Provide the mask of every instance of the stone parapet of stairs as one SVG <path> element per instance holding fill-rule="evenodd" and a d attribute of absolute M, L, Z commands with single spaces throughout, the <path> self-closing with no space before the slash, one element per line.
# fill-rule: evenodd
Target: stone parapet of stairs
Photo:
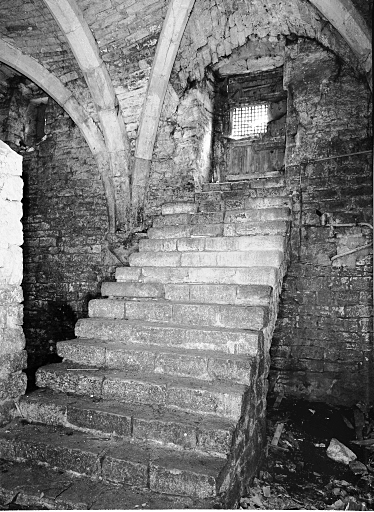
<path fill-rule="evenodd" d="M 23 461 L 77 474 L 83 478 L 111 485 L 121 485 L 124 490 L 151 493 L 157 503 L 178 498 L 187 506 L 210 508 L 219 501 L 223 506 L 233 506 L 264 454 L 267 381 L 270 345 L 277 314 L 279 294 L 287 266 L 290 213 L 290 199 L 279 176 L 270 176 L 248 182 L 205 184 L 195 201 L 165 204 L 136 253 L 130 256 L 130 266 L 117 268 L 116 281 L 102 283 L 101 298 L 89 301 L 89 318 L 77 320 L 74 339 L 59 342 L 57 351 L 63 362 L 39 368 L 36 377 L 37 391 L 21 399 L 13 426 L 0 430 L 0 457 L 19 463 Z"/>

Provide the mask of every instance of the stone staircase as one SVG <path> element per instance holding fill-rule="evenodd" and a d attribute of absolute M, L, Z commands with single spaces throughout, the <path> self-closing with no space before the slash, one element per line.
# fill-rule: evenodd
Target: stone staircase
<path fill-rule="evenodd" d="M 58 342 L 58 352 L 64 362 L 39 368 L 36 378 L 38 390 L 24 397 L 17 406 L 18 413 L 12 424 L 0 429 L 0 457 L 12 462 L 13 471 L 19 473 L 22 464 L 34 464 L 32 473 L 64 474 L 71 484 L 56 497 L 42 492 L 39 501 L 49 508 L 167 508 L 233 506 L 264 453 L 264 432 L 269 351 L 283 275 L 286 271 L 290 208 L 290 201 L 280 176 L 274 175 L 237 183 L 206 184 L 194 201 L 166 204 L 148 232 L 148 238 L 140 241 L 139 251 L 130 256 L 130 266 L 116 269 L 116 281 L 102 283 L 102 299 L 90 300 L 89 317 L 76 322 L 76 339 Z M 19 502 L 35 504 L 26 494 L 37 494 L 31 483 L 16 486 L 0 487 L 0 496 L 13 496 L 16 488 Z M 121 493 L 118 501 L 103 504 L 103 496 Z M 79 499 L 71 498 L 74 485 Z M 83 488 L 91 490 L 84 497 Z"/>

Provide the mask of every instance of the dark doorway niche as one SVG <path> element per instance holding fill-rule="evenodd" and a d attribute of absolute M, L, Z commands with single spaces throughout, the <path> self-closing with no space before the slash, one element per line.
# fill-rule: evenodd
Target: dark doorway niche
<path fill-rule="evenodd" d="M 237 181 L 262 176 L 273 173 L 277 174 L 284 170 L 285 139 L 285 133 L 287 106 L 287 93 L 283 88 L 283 66 L 275 69 L 242 75 L 229 76 L 217 81 L 217 90 L 214 125 L 214 142 L 213 173 L 215 181 Z"/>

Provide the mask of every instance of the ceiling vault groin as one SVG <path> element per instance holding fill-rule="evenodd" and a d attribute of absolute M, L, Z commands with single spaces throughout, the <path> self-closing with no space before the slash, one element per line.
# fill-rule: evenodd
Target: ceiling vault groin
<path fill-rule="evenodd" d="M 102 134 L 93 120 L 74 96 L 56 76 L 50 72 L 33 58 L 24 54 L 18 49 L 13 47 L 5 41 L 0 38 L 0 61 L 18 71 L 27 77 L 35 83 L 42 89 L 62 107 L 80 129 L 90 149 L 96 160 L 100 174 L 102 178 L 107 204 L 109 224 L 109 231 L 115 231 L 115 195 L 112 178 L 109 159 L 104 139 Z"/>
<path fill-rule="evenodd" d="M 130 148 L 125 125 L 121 114 L 112 82 L 105 65 L 101 58 L 96 41 L 75 0 L 43 0 L 65 36 L 84 76 L 97 111 L 109 158 L 112 174 L 112 178 L 121 177 L 120 184 L 116 193 L 116 227 L 126 225 L 130 206 L 129 162 L 130 154 Z"/>

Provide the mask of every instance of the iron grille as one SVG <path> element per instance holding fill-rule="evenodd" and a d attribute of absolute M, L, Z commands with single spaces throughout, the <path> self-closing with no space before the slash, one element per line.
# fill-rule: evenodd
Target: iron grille
<path fill-rule="evenodd" d="M 232 125 L 231 136 L 234 138 L 239 138 L 253 136 L 257 136 L 261 134 L 266 133 L 268 120 L 268 104 L 256 104 L 254 105 L 246 105 L 238 107 L 234 107 L 232 111 Z"/>

